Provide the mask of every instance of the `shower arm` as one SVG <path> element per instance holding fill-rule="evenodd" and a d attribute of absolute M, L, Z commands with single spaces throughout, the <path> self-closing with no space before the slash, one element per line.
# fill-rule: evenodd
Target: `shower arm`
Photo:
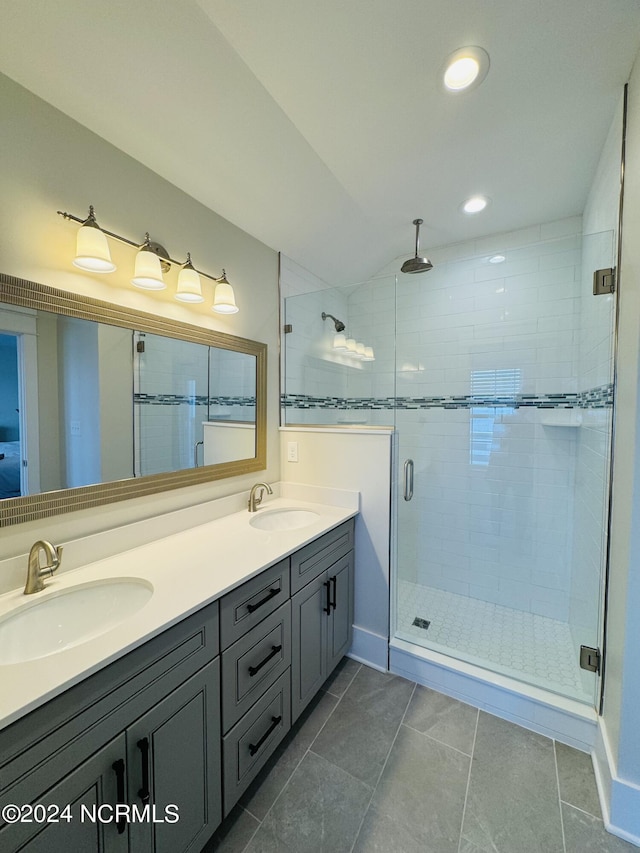
<path fill-rule="evenodd" d="M 415 257 L 417 258 L 419 255 L 419 234 L 420 226 L 424 221 L 421 219 L 415 219 L 414 223 L 416 227 L 415 248 Z"/>

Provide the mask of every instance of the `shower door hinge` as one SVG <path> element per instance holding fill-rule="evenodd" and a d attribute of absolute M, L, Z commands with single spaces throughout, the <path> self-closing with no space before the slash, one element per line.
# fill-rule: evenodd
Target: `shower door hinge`
<path fill-rule="evenodd" d="M 586 670 L 598 673 L 600 672 L 601 658 L 601 654 L 600 649 L 581 645 L 580 648 L 580 667 Z"/>
<path fill-rule="evenodd" d="M 293 332 L 293 328 L 292 324 L 285 324 L 283 328 L 284 334 L 288 334 Z"/>
<path fill-rule="evenodd" d="M 616 278 L 616 268 L 604 268 L 595 271 L 593 275 L 593 295 L 603 295 L 613 293 L 615 290 Z"/>

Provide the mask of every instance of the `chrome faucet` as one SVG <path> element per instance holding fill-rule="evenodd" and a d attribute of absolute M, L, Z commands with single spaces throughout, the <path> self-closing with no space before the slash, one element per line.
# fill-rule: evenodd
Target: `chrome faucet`
<path fill-rule="evenodd" d="M 27 581 L 24 590 L 24 594 L 28 595 L 44 590 L 44 585 L 43 578 L 47 576 L 51 577 L 58 568 L 60 564 L 62 555 L 62 547 L 55 547 L 50 542 L 43 540 L 37 540 L 32 547 L 29 554 L 28 563 Z M 40 566 L 40 551 L 44 551 L 47 562 L 45 566 Z"/>
<path fill-rule="evenodd" d="M 270 495 L 274 494 L 272 488 L 266 483 L 258 482 L 251 489 L 248 504 L 248 512 L 256 512 L 263 499 L 265 491 Z M 260 490 L 260 494 L 258 496 L 258 490 Z"/>

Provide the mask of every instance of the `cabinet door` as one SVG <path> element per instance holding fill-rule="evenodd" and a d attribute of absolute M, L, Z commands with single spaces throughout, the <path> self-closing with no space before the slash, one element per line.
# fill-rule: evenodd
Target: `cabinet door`
<path fill-rule="evenodd" d="M 131 849 L 137 852 L 152 850 L 156 853 L 181 853 L 188 850 L 200 851 L 221 820 L 220 698 L 218 658 L 174 691 L 126 730 L 129 773 L 129 802 L 136 804 L 139 810 L 149 805 L 147 820 L 130 822 Z M 176 807 L 179 820 L 175 821 Z"/>
<path fill-rule="evenodd" d="M 326 571 L 292 597 L 292 722 L 294 722 L 325 681 L 327 673 L 326 666 L 326 656 L 329 592 L 329 585 Z"/>
<path fill-rule="evenodd" d="M 115 823 L 113 808 L 117 802 L 126 803 L 125 773 L 124 761 L 126 748 L 125 736 L 120 734 L 44 794 L 32 800 L 32 805 L 37 807 L 31 816 L 32 823 L 6 824 L 0 831 L 0 850 L 7 853 L 19 850 L 25 853 L 52 853 L 60 851 L 81 851 L 85 853 L 126 853 L 128 846 L 128 835 L 126 823 Z M 56 822 L 49 823 L 39 822 L 45 814 L 51 819 L 56 816 L 56 806 L 62 810 L 68 804 L 69 810 Z M 116 771 L 113 765 L 120 761 Z M 103 805 L 101 812 L 96 811 Z"/>
<path fill-rule="evenodd" d="M 328 624 L 327 663 L 327 676 L 332 672 L 351 645 L 353 629 L 353 583 L 354 555 L 353 550 L 331 567 L 328 571 L 332 609 Z"/>

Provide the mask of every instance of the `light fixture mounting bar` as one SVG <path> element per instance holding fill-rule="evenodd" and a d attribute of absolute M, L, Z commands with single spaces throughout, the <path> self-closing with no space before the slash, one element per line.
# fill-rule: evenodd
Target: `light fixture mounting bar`
<path fill-rule="evenodd" d="M 144 240 L 142 243 L 133 241 L 114 232 L 112 232 L 100 226 L 100 230 L 106 235 L 126 245 L 139 249 L 144 245 Z M 180 261 L 170 257 L 165 249 L 163 252 L 156 252 L 161 260 L 179 267 L 184 266 L 188 261 Z M 82 218 L 70 213 L 58 210 L 57 214 L 68 220 L 76 222 L 82 225 L 86 222 L 86 217 Z M 222 276 L 218 277 L 213 276 L 197 268 L 193 267 L 196 272 L 212 281 L 217 283 L 223 280 L 225 276 L 224 270 Z M 155 247 L 160 245 L 156 243 L 150 244 Z"/>

